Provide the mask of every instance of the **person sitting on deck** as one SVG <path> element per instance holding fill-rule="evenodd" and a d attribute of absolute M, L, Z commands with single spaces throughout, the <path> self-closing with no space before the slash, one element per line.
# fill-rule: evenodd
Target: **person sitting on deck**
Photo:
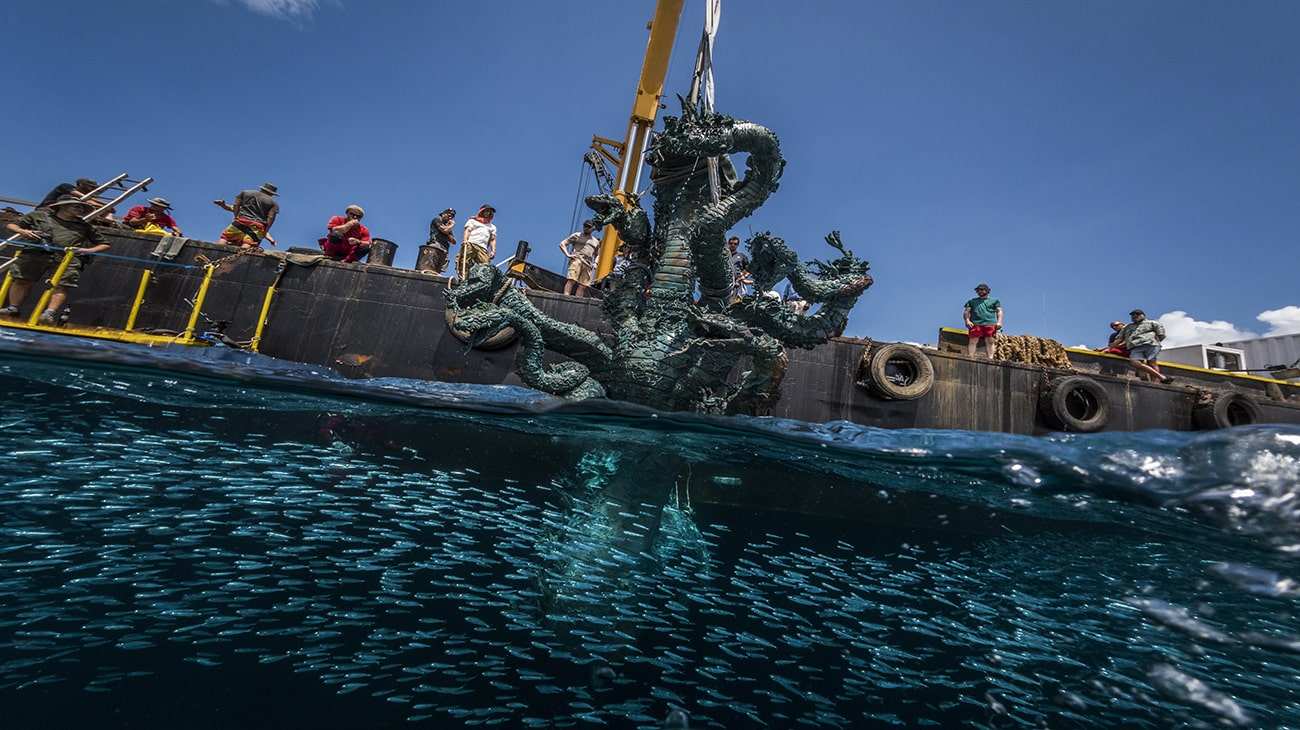
<path fill-rule="evenodd" d="M 994 359 L 994 343 L 997 332 L 1003 329 L 1003 309 L 999 300 L 989 297 L 990 287 L 985 283 L 979 283 L 975 289 L 977 297 L 971 299 L 964 305 L 963 318 L 968 331 L 968 340 L 967 353 L 969 357 L 975 357 L 978 344 L 981 340 L 985 342 L 988 359 Z"/>
<path fill-rule="evenodd" d="M 327 223 L 328 236 L 317 241 L 327 257 L 345 263 L 353 263 L 368 258 L 371 248 L 371 235 L 368 229 L 360 222 L 366 212 L 359 206 L 354 204 L 346 207 L 344 216 L 332 216 Z"/>
<path fill-rule="evenodd" d="M 460 280 L 465 280 L 469 271 L 473 266 L 483 263 L 490 264 L 495 257 L 497 238 L 497 229 L 493 222 L 495 215 L 495 207 L 485 203 L 480 208 L 477 214 L 465 222 L 461 251 L 457 260 L 457 275 Z"/>
<path fill-rule="evenodd" d="M 579 284 L 589 286 L 593 285 L 596 266 L 596 259 L 601 241 L 593 235 L 595 224 L 591 219 L 582 222 L 582 231 L 571 234 L 558 244 L 567 261 L 566 279 L 563 290 L 564 294 L 571 295 L 576 293 Z"/>
<path fill-rule="evenodd" d="M 144 205 L 132 207 L 123 219 L 124 224 L 140 233 L 160 236 L 171 235 L 179 237 L 183 234 L 170 214 L 171 206 L 166 199 L 159 197 L 148 199 L 148 206 Z"/>
<path fill-rule="evenodd" d="M 1159 369 L 1157 357 L 1161 349 L 1161 343 L 1166 337 L 1165 330 L 1159 322 L 1146 319 L 1145 313 L 1138 308 L 1130 313 L 1131 323 L 1125 326 L 1121 332 L 1122 341 L 1128 352 L 1129 362 L 1141 380 L 1158 381 L 1166 384 L 1172 382 L 1174 378 L 1164 375 Z"/>
<path fill-rule="evenodd" d="M 220 241 L 246 248 L 257 248 L 264 238 L 275 246 L 275 239 L 268 233 L 278 214 L 279 207 L 274 198 L 278 193 L 277 187 L 270 183 L 265 183 L 257 190 L 246 190 L 239 193 L 235 198 L 233 203 L 227 203 L 224 199 L 212 201 L 215 205 L 233 213 L 235 217 L 231 224 L 224 230 L 220 237 Z"/>
<path fill-rule="evenodd" d="M 1097 351 L 1127 358 L 1129 353 L 1123 342 L 1123 335 L 1124 323 L 1118 320 L 1109 323 L 1113 333 L 1109 336 L 1107 346 L 1101 348 L 1097 348 Z"/>
<path fill-rule="evenodd" d="M 94 210 L 94 205 L 71 194 L 44 208 L 39 208 L 7 225 L 8 230 L 29 241 L 72 250 L 76 253 L 53 288 L 47 308 L 40 314 L 39 323 L 50 326 L 58 325 L 58 317 L 65 303 L 68 289 L 77 287 L 81 274 L 89 262 L 83 255 L 97 253 L 110 249 L 110 244 L 94 226 L 82 219 Z M 65 253 L 39 248 L 23 248 L 13 264 L 13 277 L 8 294 L 7 306 L 0 308 L 0 316 L 17 317 L 21 304 L 31 290 L 32 284 L 56 269 Z"/>
<path fill-rule="evenodd" d="M 435 253 L 428 263 L 433 273 L 442 274 L 447 265 L 450 248 L 456 244 L 456 239 L 454 233 L 456 210 L 449 208 L 444 210 L 430 222 L 429 231 L 429 237 L 426 245 L 432 248 Z"/>

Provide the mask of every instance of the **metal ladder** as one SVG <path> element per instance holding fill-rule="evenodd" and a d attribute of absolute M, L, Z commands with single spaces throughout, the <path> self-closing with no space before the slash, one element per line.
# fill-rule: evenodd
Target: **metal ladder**
<path fill-rule="evenodd" d="M 88 193 L 77 196 L 81 201 L 89 201 L 106 192 L 111 191 L 118 195 L 83 217 L 83 221 L 89 223 L 96 219 L 128 198 L 138 192 L 147 191 L 149 185 L 154 182 L 154 178 L 133 179 L 129 177 L 128 173 L 123 172 Z M 0 242 L 0 250 L 20 237 L 17 233 Z M 18 256 L 14 256 L 8 261 L 0 265 L 0 271 L 3 271 L 15 262 Z M 5 198 L 6 201 L 20 203 L 24 202 L 14 199 Z"/>

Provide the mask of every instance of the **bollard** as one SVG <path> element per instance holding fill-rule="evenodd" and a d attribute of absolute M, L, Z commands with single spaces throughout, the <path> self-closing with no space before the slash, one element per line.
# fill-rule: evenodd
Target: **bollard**
<path fill-rule="evenodd" d="M 373 238 L 371 244 L 370 255 L 367 263 L 388 266 L 392 266 L 398 246 L 399 245 L 387 239 L 377 238 Z"/>

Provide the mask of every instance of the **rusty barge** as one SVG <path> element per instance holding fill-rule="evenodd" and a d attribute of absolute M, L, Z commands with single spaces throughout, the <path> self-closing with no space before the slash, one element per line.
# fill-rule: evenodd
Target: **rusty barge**
<path fill-rule="evenodd" d="M 936 348 L 924 348 L 843 337 L 811 350 L 794 350 L 774 416 L 816 422 L 843 420 L 874 427 L 952 429 L 1030 434 L 1066 431 L 1190 430 L 1259 423 L 1300 424 L 1300 385 L 1256 376 L 1225 373 L 1171 363 L 1164 366 L 1178 378 L 1172 386 L 1135 381 L 1124 359 L 1084 350 L 1068 349 L 1072 371 L 965 357 L 963 332 L 942 329 Z M 289 361 L 327 366 L 350 378 L 395 377 L 482 384 L 519 384 L 513 365 L 517 343 L 495 350 L 472 350 L 449 329 L 444 294 L 449 280 L 433 274 L 377 264 L 344 264 L 328 260 L 293 264 L 285 255 L 237 255 L 235 247 L 190 240 L 176 262 L 223 261 L 207 286 L 202 318 L 228 341 L 251 341 L 256 335 L 260 353 Z M 158 267 L 150 273 L 142 306 L 133 307 L 148 255 L 158 239 L 119 229 L 104 229 L 116 252 L 127 256 L 102 260 L 89 267 L 74 299 L 69 326 L 76 331 L 123 327 L 130 312 L 134 329 L 144 333 L 183 332 L 193 318 L 193 295 L 203 283 L 203 267 Z M 604 327 L 597 300 L 532 289 L 527 296 L 548 315 L 598 331 Z"/>

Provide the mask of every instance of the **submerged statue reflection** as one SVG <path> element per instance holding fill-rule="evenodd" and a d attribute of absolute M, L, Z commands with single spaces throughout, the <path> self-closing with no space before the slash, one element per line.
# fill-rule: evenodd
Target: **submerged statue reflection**
<path fill-rule="evenodd" d="M 461 328 L 480 341 L 512 326 L 521 336 L 516 372 L 525 384 L 551 394 L 574 399 L 608 397 L 667 410 L 764 415 L 777 401 L 788 360 L 785 347 L 812 348 L 841 332 L 857 299 L 872 283 L 867 262 L 844 248 L 836 231 L 825 238 L 841 255 L 833 260 L 802 263 L 782 239 L 764 232 L 748 240 L 755 294 L 728 302 L 732 281 L 725 242 L 726 232 L 757 209 L 777 187 L 785 164 L 776 135 L 762 125 L 686 108 L 680 118 L 665 117 L 665 127 L 649 151 L 654 200 L 654 224 L 635 198 L 627 208 L 611 195 L 591 196 L 586 201 L 598 223 L 613 225 L 622 237 L 630 265 L 615 279 L 601 307 L 614 335 L 609 339 L 541 313 L 494 267 L 480 265 L 446 295 Z M 783 279 L 816 310 L 805 316 L 765 293 Z M 708 157 L 718 157 L 722 173 L 720 199 L 715 203 L 708 184 Z M 739 181 L 726 154 L 747 153 L 746 175 Z M 566 356 L 570 361 L 547 365 L 542 360 L 547 349 Z M 736 379 L 728 379 L 740 358 L 748 358 L 749 368 Z"/>

